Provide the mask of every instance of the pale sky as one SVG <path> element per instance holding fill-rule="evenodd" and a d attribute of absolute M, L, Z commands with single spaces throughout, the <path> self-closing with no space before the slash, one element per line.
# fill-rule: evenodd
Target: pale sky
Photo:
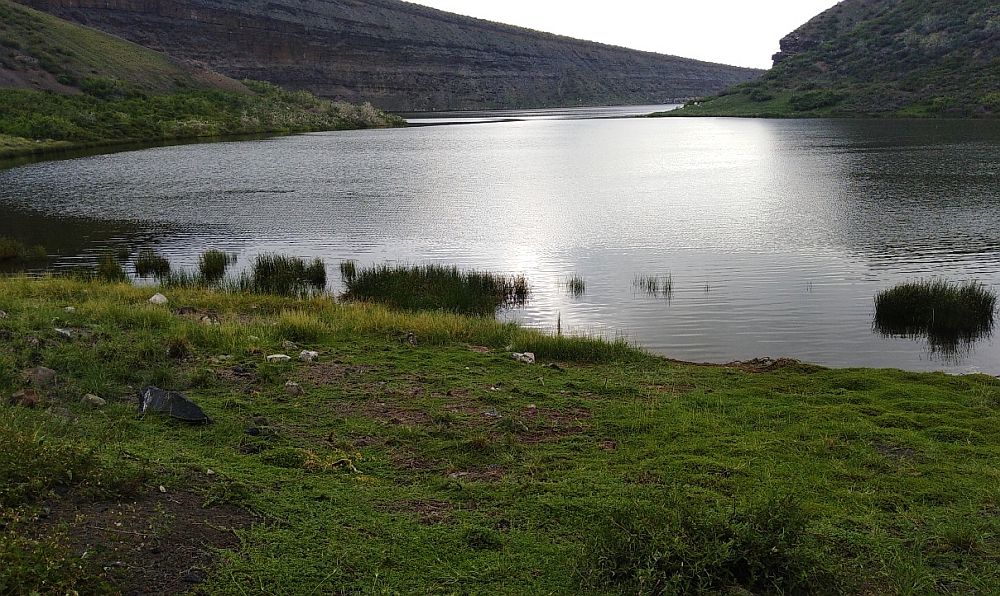
<path fill-rule="evenodd" d="M 780 39 L 814 16 L 836 4 L 837 0 L 623 0 L 597 2 L 588 0 L 412 0 L 416 3 L 451 12 L 568 36 L 638 49 L 733 65 L 770 68 L 772 54 L 777 53 Z"/>

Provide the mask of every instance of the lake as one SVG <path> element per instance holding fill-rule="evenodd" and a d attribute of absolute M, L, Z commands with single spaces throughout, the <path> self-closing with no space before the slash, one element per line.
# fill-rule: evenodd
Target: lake
<path fill-rule="evenodd" d="M 947 121 L 675 119 L 626 118 L 634 109 L 411 116 L 415 124 L 452 124 L 468 116 L 475 124 L 313 134 L 244 141 L 172 146 L 24 165 L 0 171 L 0 233 L 49 246 L 60 268 L 91 261 L 110 247 L 153 247 L 180 265 L 193 266 L 201 250 L 215 248 L 239 252 L 241 266 L 258 253 L 272 251 L 325 258 L 337 292 L 337 263 L 350 258 L 364 264 L 387 262 L 440 263 L 526 275 L 534 293 L 527 307 L 500 314 L 534 327 L 624 337 L 669 358 L 720 363 L 762 357 L 789 357 L 831 366 L 867 366 L 1000 374 L 1000 343 L 993 334 L 953 350 L 935 350 L 923 338 L 885 337 L 872 331 L 873 295 L 898 282 L 939 277 L 954 281 L 974 280 L 1000 290 L 1000 121 Z M 651 295 L 635 285 L 637 276 L 654 276 L 672 283 L 672 292 Z M 565 285 L 573 274 L 586 280 L 586 292 L 576 297 Z"/>

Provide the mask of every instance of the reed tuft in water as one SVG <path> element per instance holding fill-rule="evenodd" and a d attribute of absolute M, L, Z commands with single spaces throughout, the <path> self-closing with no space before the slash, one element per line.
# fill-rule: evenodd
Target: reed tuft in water
<path fill-rule="evenodd" d="M 106 253 L 101 258 L 98 263 L 95 274 L 97 278 L 103 281 L 114 282 L 123 282 L 128 280 L 128 276 L 122 266 L 116 258 L 114 254 L 110 253 Z"/>
<path fill-rule="evenodd" d="M 12 238 L 0 236 L 0 262 L 11 261 L 43 261 L 47 259 L 47 252 L 45 248 L 41 246 L 28 246 L 21 242 Z"/>
<path fill-rule="evenodd" d="M 346 260 L 339 263 L 339 268 L 342 280 L 346 283 L 357 276 L 357 265 L 355 261 L 351 260 Z"/>
<path fill-rule="evenodd" d="M 668 274 L 664 276 L 646 275 L 637 275 L 633 281 L 633 288 L 650 296 L 671 299 L 673 295 L 673 285 L 672 274 Z"/>
<path fill-rule="evenodd" d="M 440 310 L 468 315 L 493 316 L 500 308 L 523 305 L 527 302 L 530 292 L 526 279 L 522 276 L 509 276 L 480 271 L 463 271 L 453 266 L 431 265 L 410 266 L 382 264 L 360 269 L 352 279 L 346 280 L 347 290 L 345 299 L 378 302 L 399 308 L 411 310 Z"/>
<path fill-rule="evenodd" d="M 153 276 L 160 278 L 167 276 L 171 270 L 171 264 L 166 258 L 149 249 L 144 249 L 139 252 L 134 263 L 136 275 L 140 277 L 148 277 Z"/>
<path fill-rule="evenodd" d="M 875 299 L 874 327 L 879 332 L 886 335 L 927 336 L 932 346 L 945 347 L 963 342 L 972 342 L 992 331 L 997 303 L 997 293 L 976 282 L 955 284 L 942 280 L 922 280 L 917 282 L 904 283 L 878 293 Z"/>
<path fill-rule="evenodd" d="M 222 280 L 229 266 L 236 262 L 237 258 L 236 254 L 221 251 L 212 249 L 202 253 L 199 258 L 199 271 L 202 278 L 209 283 L 214 283 Z"/>
<path fill-rule="evenodd" d="M 230 291 L 280 295 L 287 296 L 302 296 L 321 291 L 326 287 L 326 267 L 322 260 L 317 258 L 309 262 L 302 258 L 270 253 L 258 255 L 254 261 L 250 272 L 245 272 L 227 284 Z"/>
<path fill-rule="evenodd" d="M 586 281 L 581 275 L 574 275 L 565 281 L 565 287 L 570 294 L 575 297 L 580 297 L 586 293 Z"/>

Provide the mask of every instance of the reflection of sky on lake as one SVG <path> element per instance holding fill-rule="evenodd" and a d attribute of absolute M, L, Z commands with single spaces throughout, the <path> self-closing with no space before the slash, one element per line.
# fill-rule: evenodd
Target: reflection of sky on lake
<path fill-rule="evenodd" d="M 259 252 L 276 251 L 326 258 L 334 274 L 337 261 L 350 258 L 364 264 L 387 261 L 432 262 L 526 274 L 535 292 L 529 306 L 507 315 L 530 324 L 552 328 L 561 316 L 563 328 L 626 335 L 659 352 L 681 359 L 723 361 L 764 356 L 789 356 L 827 364 L 1000 371 L 1000 349 L 992 337 L 977 342 L 957 362 L 929 352 L 923 342 L 872 334 L 872 298 L 878 290 L 903 280 L 935 276 L 1000 284 L 1000 122 L 777 121 L 718 119 L 663 119 L 575 120 L 537 119 L 520 122 L 318 134 L 234 143 L 182 146 L 34 165 L 0 173 L 0 206 L 35 209 L 35 224 L 20 224 L 21 236 L 60 225 L 60 216 L 125 221 L 148 233 L 151 223 L 171 225 L 157 240 L 161 251 L 190 267 L 206 246 L 239 251 L 242 265 Z M 671 302 L 635 293 L 635 275 L 669 275 L 675 287 Z M 575 299 L 566 292 L 563 281 L 575 273 L 587 279 L 587 294 Z M 83 252 L 92 254 L 115 241 L 94 236 Z"/>

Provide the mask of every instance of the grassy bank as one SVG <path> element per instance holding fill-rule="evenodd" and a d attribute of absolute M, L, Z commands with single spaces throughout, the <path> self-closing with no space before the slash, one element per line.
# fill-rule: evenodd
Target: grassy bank
<path fill-rule="evenodd" d="M 958 377 L 884 370 L 830 370 L 779 360 L 728 366 L 689 365 L 652 357 L 625 345 L 543 335 L 485 318 L 391 310 L 377 305 L 169 288 L 166 307 L 147 303 L 155 289 L 63 279 L 2 278 L 0 287 L 0 477 L 0 592 L 90 592 L 153 581 L 166 588 L 224 594 L 377 592 L 630 593 L 725 591 L 739 585 L 755 593 L 996 593 L 1000 588 L 997 535 L 1000 530 L 1000 380 L 983 376 Z M 214 424 L 190 427 L 155 415 L 136 417 L 136 395 L 146 383 L 183 391 L 206 410 Z M 38 365 L 57 371 L 55 385 L 25 385 L 24 372 Z M 511 351 L 533 351 L 538 364 L 514 362 Z M 298 362 L 300 348 L 320 352 L 316 362 Z M 80 401 L 86 393 L 107 400 L 101 408 Z M 292 362 L 268 363 L 265 357 L 288 353 Z"/>

